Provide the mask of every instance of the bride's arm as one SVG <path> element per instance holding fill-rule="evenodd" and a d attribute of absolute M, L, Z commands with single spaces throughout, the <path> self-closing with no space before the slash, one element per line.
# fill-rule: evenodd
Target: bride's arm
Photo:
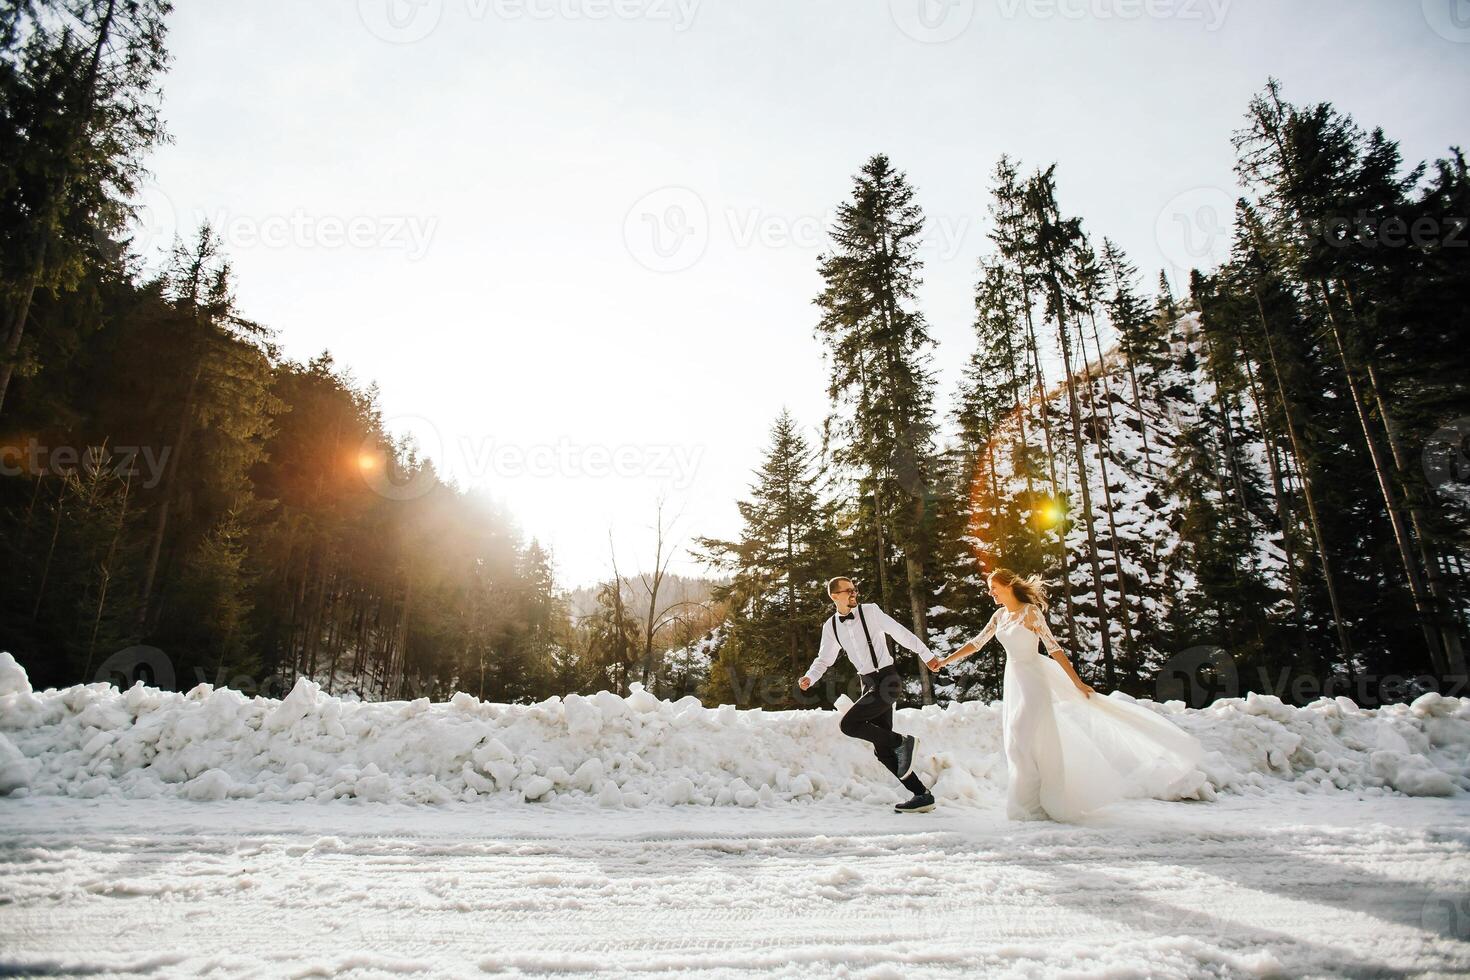
<path fill-rule="evenodd" d="M 1051 632 L 1041 611 L 1038 607 L 1031 604 L 1023 615 L 1023 624 L 1037 634 L 1048 653 L 1064 670 L 1077 688 L 1086 696 L 1090 697 L 1093 692 L 1092 688 L 1080 679 L 1067 656 Z"/>
<path fill-rule="evenodd" d="M 995 635 L 999 619 L 1002 614 L 1003 610 L 999 608 L 992 616 L 990 620 L 980 634 L 966 643 L 952 654 L 939 662 L 941 667 L 966 658 L 977 652 Z"/>

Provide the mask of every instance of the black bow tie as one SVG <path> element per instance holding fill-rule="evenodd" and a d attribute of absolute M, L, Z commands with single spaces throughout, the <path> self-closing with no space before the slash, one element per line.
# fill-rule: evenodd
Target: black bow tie
<path fill-rule="evenodd" d="M 855 613 L 847 613 L 849 614 L 839 616 L 839 620 L 843 622 L 849 621 L 854 619 Z"/>

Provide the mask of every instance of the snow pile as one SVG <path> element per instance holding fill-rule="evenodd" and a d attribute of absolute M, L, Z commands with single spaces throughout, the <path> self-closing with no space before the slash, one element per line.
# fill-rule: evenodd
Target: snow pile
<path fill-rule="evenodd" d="M 137 686 L 123 692 L 103 682 L 35 693 L 13 658 L 0 653 L 0 792 L 87 797 L 108 796 L 325 801 L 340 798 L 409 803 L 443 803 L 489 796 L 515 801 L 586 800 L 613 807 L 651 804 L 737 806 L 843 797 L 879 803 L 898 799 L 898 787 L 862 744 L 840 735 L 836 711 L 764 711 L 703 707 L 694 697 L 664 702 L 637 687 L 626 699 L 607 692 L 524 705 L 489 704 L 461 692 L 448 701 L 359 702 L 327 696 L 304 677 L 283 700 L 201 685 L 184 694 Z M 1268 695 L 1226 700 L 1200 710 L 1142 701 L 1198 737 L 1210 752 L 1192 795 L 1208 799 L 1216 792 L 1308 791 L 1445 795 L 1470 788 L 1470 700 L 1430 695 L 1409 704 L 1365 711 L 1343 697 L 1295 709 Z M 897 727 L 920 739 L 919 773 L 949 802 L 989 805 L 1003 798 L 1002 705 L 964 702 L 898 711 Z"/>
<path fill-rule="evenodd" d="M 1378 791 L 1391 790 L 1412 796 L 1450 796 L 1459 790 L 1470 790 L 1470 699 L 1427 693 L 1410 703 L 1365 710 L 1346 697 L 1323 698 L 1298 709 L 1273 696 L 1255 694 L 1219 701 L 1205 709 L 1183 711 L 1176 721 L 1203 741 L 1228 768 L 1209 773 L 1218 788 L 1257 792 L 1286 781 L 1301 793 L 1317 790 Z"/>

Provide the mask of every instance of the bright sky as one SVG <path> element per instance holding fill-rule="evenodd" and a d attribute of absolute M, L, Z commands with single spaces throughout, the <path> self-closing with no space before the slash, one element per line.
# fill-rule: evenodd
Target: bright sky
<path fill-rule="evenodd" d="M 393 429 L 413 432 L 450 473 L 506 502 L 526 531 L 554 547 L 562 583 L 581 586 L 607 574 L 610 530 L 624 570 L 649 565 L 654 504 L 662 493 L 682 535 L 730 535 L 771 422 L 784 404 L 814 431 L 826 411 L 826 370 L 813 331 L 823 226 L 866 157 L 881 150 L 909 175 L 931 223 L 923 296 L 946 398 L 971 347 L 972 285 L 985 240 L 989 172 L 1003 151 L 1032 166 L 1058 161 L 1062 206 L 1125 247 L 1152 285 L 1158 269 L 1212 261 L 1234 197 L 1230 140 L 1251 94 L 1275 73 L 1294 102 L 1329 99 L 1367 125 L 1382 124 L 1414 161 L 1466 140 L 1463 93 L 1470 90 L 1470 23 L 1463 0 L 844 0 L 188 0 L 173 16 L 164 112 L 176 142 L 155 154 L 143 237 L 156 246 L 208 216 L 226 236 L 244 313 L 275 328 L 287 355 L 303 360 L 327 348 L 361 380 L 377 382 Z"/>

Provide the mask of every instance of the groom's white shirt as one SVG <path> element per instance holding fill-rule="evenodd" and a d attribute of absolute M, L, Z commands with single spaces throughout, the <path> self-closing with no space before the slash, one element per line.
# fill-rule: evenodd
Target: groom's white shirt
<path fill-rule="evenodd" d="M 821 643 L 818 654 L 805 676 L 814 684 L 835 662 L 840 652 L 845 652 L 859 674 L 868 674 L 894 663 L 883 637 L 889 637 L 917 654 L 926 662 L 933 658 L 929 648 L 914 634 L 875 604 L 863 602 L 861 620 L 856 606 L 850 618 L 844 621 L 831 616 L 823 625 Z M 873 641 L 870 649 L 863 627 L 864 618 Z"/>

